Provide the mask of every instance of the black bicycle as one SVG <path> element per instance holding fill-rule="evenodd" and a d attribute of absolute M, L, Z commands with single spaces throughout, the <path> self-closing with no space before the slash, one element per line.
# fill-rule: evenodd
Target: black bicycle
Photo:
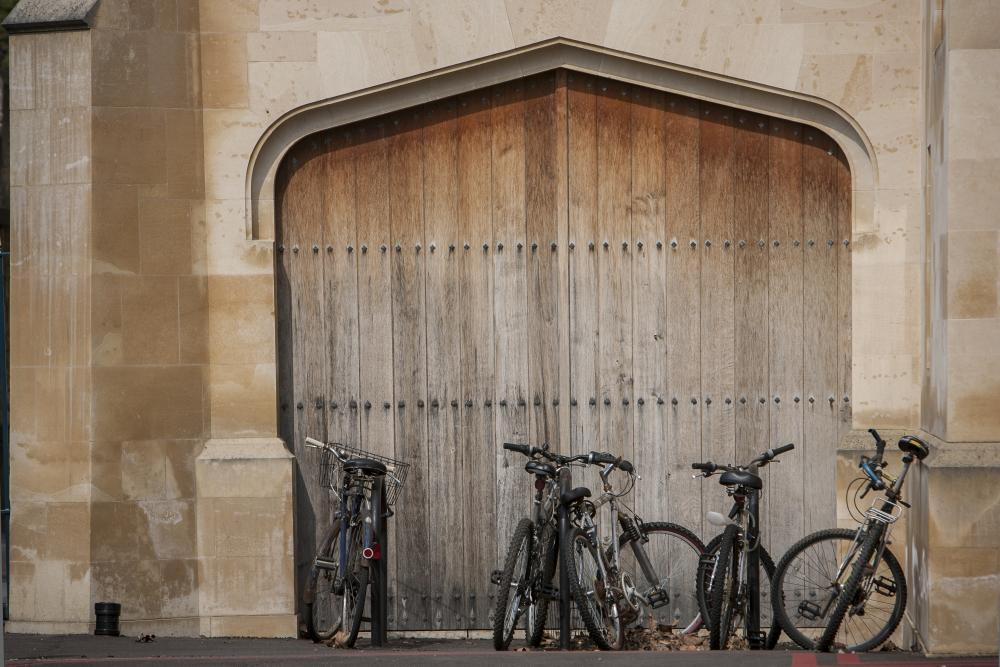
<path fill-rule="evenodd" d="M 760 573 L 772 579 L 775 569 L 772 559 L 761 543 L 759 504 L 763 482 L 757 473 L 760 468 L 777 461 L 776 456 L 794 449 L 794 443 L 765 451 L 744 466 L 720 465 L 711 462 L 693 463 L 691 468 L 702 471 L 699 476 L 707 478 L 721 471 L 720 482 L 735 502 L 727 517 L 715 511 L 706 513 L 708 521 L 725 529 L 709 545 L 698 572 L 696 589 L 703 614 L 710 628 L 710 649 L 740 648 L 738 630 L 742 626 L 744 640 L 750 649 L 774 648 L 780 635 L 780 627 L 768 608 L 761 606 Z M 761 632 L 761 624 L 771 615 L 768 633 Z"/>
<path fill-rule="evenodd" d="M 772 595 L 776 616 L 783 630 L 802 648 L 826 651 L 838 646 L 850 651 L 867 651 L 877 647 L 889 638 L 902 619 L 906 607 L 907 585 L 901 565 L 888 548 L 892 528 L 904 508 L 910 507 L 902 498 L 903 484 L 912 462 L 923 460 L 930 452 L 925 442 L 911 435 L 899 439 L 898 446 L 904 453 L 902 470 L 896 479 L 885 471 L 884 451 L 886 443 L 875 429 L 868 429 L 877 444 L 874 457 L 862 455 L 859 466 L 865 475 L 848 486 L 848 505 L 861 523 L 857 529 L 827 529 L 807 536 L 791 547 L 778 564 L 772 583 Z M 870 491 L 885 492 L 861 513 L 859 503 Z"/>
<path fill-rule="evenodd" d="M 317 551 L 304 591 L 308 632 L 315 642 L 328 640 L 341 630 L 344 634 L 342 643 L 347 646 L 354 646 L 364 617 L 365 599 L 370 583 L 373 591 L 380 589 L 378 578 L 385 572 L 383 546 L 377 537 L 383 534 L 384 520 L 392 515 L 391 508 L 407 475 L 409 464 L 338 443 L 323 443 L 307 437 L 305 446 L 321 450 L 321 484 L 337 497 L 339 507 Z"/>
<path fill-rule="evenodd" d="M 595 644 L 602 649 L 621 648 L 627 623 L 639 618 L 642 608 L 660 625 L 675 627 L 686 633 L 698 631 L 702 624 L 693 580 L 705 547 L 697 536 L 682 526 L 664 522 L 645 522 L 618 500 L 629 493 L 637 477 L 630 463 L 610 453 L 596 452 L 567 457 L 551 453 L 546 447 L 504 444 L 505 449 L 517 451 L 533 459 L 526 464 L 526 471 L 536 476 L 535 518 L 520 521 L 502 570 L 493 575 L 499 586 L 494 631 L 494 644 L 500 651 L 508 647 L 519 615 L 527 610 L 526 637 L 532 646 L 541 641 L 549 602 L 560 595 L 551 583 L 559 553 L 580 618 Z M 570 466 L 600 465 L 603 493 L 591 502 L 591 490 L 585 487 L 570 488 Z M 605 503 L 611 508 L 610 535 L 603 539 L 594 518 Z M 556 521 L 559 506 L 566 506 L 570 515 L 569 535 L 560 539 Z M 616 492 L 608 480 L 613 470 L 625 471 L 630 481 L 624 489 Z"/>

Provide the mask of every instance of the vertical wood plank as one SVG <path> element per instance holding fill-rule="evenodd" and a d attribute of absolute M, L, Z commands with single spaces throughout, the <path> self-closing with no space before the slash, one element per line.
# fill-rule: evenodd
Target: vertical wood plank
<path fill-rule="evenodd" d="M 699 104 L 693 100 L 668 94 L 666 114 L 667 149 L 666 156 L 666 206 L 667 230 L 664 242 L 667 278 L 667 404 L 670 410 L 668 414 L 668 520 L 687 526 L 702 536 L 702 498 L 704 493 L 716 493 L 714 488 L 703 489 L 702 481 L 692 478 L 690 463 L 705 460 L 702 443 L 701 404 L 690 400 L 701 394 L 701 255 L 689 245 L 700 238 L 700 161 Z"/>
<path fill-rule="evenodd" d="M 734 143 L 734 229 L 733 246 L 735 281 L 734 323 L 735 333 L 735 373 L 736 387 L 734 396 L 736 448 L 736 460 L 743 464 L 769 447 L 769 408 L 777 398 L 778 404 L 791 397 L 768 394 L 768 264 L 769 250 L 778 251 L 782 243 L 775 246 L 768 235 L 768 139 L 766 119 L 755 114 L 734 111 L 736 120 Z M 764 495 L 760 509 L 764 534 L 768 535 L 767 504 L 769 496 Z M 765 397 L 765 403 L 760 403 L 759 397 Z"/>
<path fill-rule="evenodd" d="M 734 192 L 734 137 L 732 109 L 702 103 L 700 164 L 701 228 L 702 236 L 698 244 L 703 256 L 701 270 L 701 354 L 702 394 L 703 456 L 715 462 L 735 463 L 734 414 L 732 399 L 734 391 L 734 251 L 732 245 L 726 249 L 724 242 L 733 238 Z M 715 490 L 705 498 L 705 508 L 727 512 L 729 503 L 725 495 Z"/>
<path fill-rule="evenodd" d="M 770 238 L 780 244 L 769 253 L 768 339 L 769 343 L 769 395 L 783 397 L 781 403 L 773 404 L 770 414 L 771 446 L 796 443 L 796 450 L 783 457 L 777 475 L 768 475 L 770 552 L 779 555 L 804 535 L 804 474 L 805 450 L 802 438 L 803 406 L 807 404 L 803 391 L 803 253 L 804 249 L 802 207 L 802 147 L 799 125 L 776 119 L 769 119 L 768 201 Z"/>
<path fill-rule="evenodd" d="M 496 448 L 493 419 L 494 399 L 493 267 L 491 254 L 481 249 L 484 242 L 488 248 L 493 245 L 491 208 L 491 119 L 489 91 L 469 94 L 461 99 L 458 121 L 458 202 L 459 228 L 464 234 L 461 250 L 461 300 L 456 312 L 460 318 L 462 367 L 461 382 L 464 394 L 474 405 L 464 407 L 460 445 L 464 459 L 464 471 L 461 481 L 464 504 L 476 511 L 466 511 L 463 516 L 468 628 L 488 628 L 494 586 L 489 584 L 489 574 L 497 563 L 498 546 L 495 531 L 491 529 L 496 523 Z"/>
<path fill-rule="evenodd" d="M 281 204 L 281 225 L 285 235 L 285 250 L 289 283 L 291 326 L 291 363 L 293 383 L 291 394 L 293 416 L 292 445 L 297 457 L 297 573 L 300 586 L 305 580 L 311 560 L 315 553 L 318 532 L 324 528 L 317 520 L 327 512 L 329 493 L 319 485 L 319 456 L 314 450 L 305 450 L 304 439 L 309 436 L 322 440 L 326 439 L 325 400 L 327 365 L 323 349 L 324 331 L 323 258 L 311 252 L 312 245 L 318 243 L 323 233 L 324 197 L 328 171 L 328 161 L 324 137 L 312 137 L 295 146 L 287 162 L 289 173 Z"/>
<path fill-rule="evenodd" d="M 322 218 L 323 236 L 310 250 L 323 261 L 324 282 L 322 286 L 325 302 L 324 318 L 325 334 L 321 342 L 322 360 L 327 366 L 327 440 L 354 446 L 360 446 L 359 411 L 332 408 L 334 402 L 345 406 L 353 398 L 377 400 L 379 405 L 384 397 L 360 393 L 357 265 L 360 246 L 357 231 L 357 211 L 356 158 L 359 127 L 334 130 L 331 150 L 327 155 L 328 167 L 327 180 L 318 194 L 325 199 Z M 305 326 L 313 328 L 318 323 Z"/>
<path fill-rule="evenodd" d="M 363 449 L 391 457 L 395 455 L 395 397 L 393 373 L 392 275 L 393 239 L 391 233 L 389 200 L 386 196 L 389 175 L 384 120 L 380 119 L 361 125 L 356 161 L 356 175 L 358 244 L 367 246 L 369 251 L 357 254 L 360 391 L 361 396 L 374 397 L 380 406 L 387 400 L 391 403 L 390 409 L 362 410 L 360 417 L 360 439 Z M 390 628 L 396 628 L 396 572 L 400 558 L 394 556 L 389 563 L 388 619 Z M 387 525 L 391 555 L 398 554 L 396 539 L 397 522 L 391 519 Z M 330 409 L 348 410 L 349 401 L 342 400 Z"/>
<path fill-rule="evenodd" d="M 560 417 L 563 410 L 560 393 L 561 331 L 563 324 L 560 320 L 563 278 L 560 272 L 560 257 L 568 248 L 559 246 L 559 223 L 558 180 L 565 176 L 557 172 L 556 73 L 550 72 L 527 79 L 524 97 L 526 222 L 526 246 L 514 251 L 524 255 L 527 269 L 527 307 L 529 390 L 529 438 L 533 444 L 547 443 L 558 449 L 561 440 Z"/>
<path fill-rule="evenodd" d="M 666 232 L 665 188 L 666 132 L 665 95 L 637 88 L 632 96 L 631 117 L 632 226 L 634 239 L 632 260 L 634 390 L 635 404 L 633 415 L 634 462 L 643 479 L 635 488 L 635 509 L 641 516 L 653 519 L 668 514 L 668 452 L 666 416 L 668 411 L 666 402 L 667 362 L 666 329 L 667 325 L 666 252 L 662 242 Z"/>
<path fill-rule="evenodd" d="M 527 388 L 528 370 L 527 347 L 526 268 L 523 251 L 517 252 L 517 243 L 525 243 L 525 191 L 524 96 L 523 83 L 519 81 L 497 86 L 493 96 L 492 174 L 494 245 L 494 289 L 496 387 L 495 430 L 497 465 L 497 515 L 498 563 L 502 560 L 515 524 L 529 509 L 529 482 L 523 470 L 523 456 L 507 452 L 500 447 L 505 442 L 524 442 L 528 437 Z"/>
<path fill-rule="evenodd" d="M 597 221 L 601 245 L 598 262 L 599 274 L 598 308 L 599 344 L 598 372 L 601 415 L 599 449 L 617 454 L 629 459 L 633 459 L 632 322 L 632 259 L 634 247 L 631 225 L 631 166 L 630 162 L 631 134 L 629 99 L 631 88 L 623 83 L 603 81 L 597 94 L 598 192 Z"/>
<path fill-rule="evenodd" d="M 806 245 L 804 252 L 804 360 L 805 390 L 809 396 L 804 409 L 805 470 L 828 471 L 811 477 L 805 511 L 807 533 L 835 523 L 835 467 L 838 425 L 837 384 L 838 291 L 837 284 L 837 231 L 835 215 L 833 144 L 826 136 L 810 128 L 805 128 L 803 146 L 803 214 Z"/>
<path fill-rule="evenodd" d="M 396 411 L 396 457 L 411 464 L 408 478 L 397 503 L 394 520 L 397 525 L 396 553 L 400 559 L 397 569 L 397 627 L 405 630 L 430 627 L 429 601 L 430 585 L 428 556 L 430 552 L 428 485 L 426 365 L 425 276 L 424 264 L 426 251 L 424 230 L 421 119 L 414 111 L 398 113 L 392 120 L 392 134 L 388 136 L 390 216 L 394 240 L 392 269 L 394 394 L 397 400 L 403 399 L 407 407 Z"/>
<path fill-rule="evenodd" d="M 600 424 L 600 411 L 597 405 L 598 312 L 597 307 L 599 237 L 597 226 L 597 132 L 596 97 L 594 93 L 595 78 L 571 72 L 567 79 L 568 155 L 567 165 L 569 206 L 568 210 L 569 238 L 574 247 L 570 252 L 569 270 L 571 399 L 571 433 L 570 452 L 577 454 L 597 449 Z"/>
<path fill-rule="evenodd" d="M 459 263 L 457 120 L 457 106 L 453 99 L 431 105 L 424 128 L 424 200 L 426 236 L 429 252 L 426 256 L 427 392 L 431 402 L 428 417 L 429 486 L 431 545 L 430 558 L 431 602 L 431 626 L 434 630 L 464 628 L 464 553 L 457 547 L 463 540 L 463 501 L 456 502 L 455 483 L 464 474 L 462 452 L 458 446 L 461 440 L 461 414 L 465 407 L 461 386 L 461 331 L 454 320 L 460 304 Z"/>
<path fill-rule="evenodd" d="M 851 269 L 852 257 L 851 253 L 852 225 L 852 181 L 847 160 L 839 148 L 834 146 L 835 166 L 836 218 L 837 235 L 835 239 L 838 250 L 837 277 L 838 291 L 838 389 L 839 417 L 838 444 L 852 427 L 852 311 L 851 302 L 852 276 Z"/>

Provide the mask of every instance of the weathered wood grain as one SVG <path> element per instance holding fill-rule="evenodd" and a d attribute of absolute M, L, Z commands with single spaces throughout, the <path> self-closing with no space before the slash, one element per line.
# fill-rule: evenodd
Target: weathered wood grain
<path fill-rule="evenodd" d="M 499 445 L 495 440 L 493 416 L 495 408 L 494 395 L 493 271 L 492 255 L 482 249 L 482 244 L 493 246 L 491 199 L 491 105 L 488 91 L 462 96 L 459 107 L 457 149 L 458 206 L 459 228 L 461 232 L 460 303 L 457 312 L 461 334 L 461 383 L 466 400 L 473 404 L 463 407 L 461 441 L 465 472 L 460 480 L 454 480 L 455 487 L 462 490 L 464 538 L 462 543 L 465 562 L 466 613 L 468 627 L 488 628 L 494 588 L 489 582 L 489 574 L 497 565 L 496 512 L 496 452 Z"/>
<path fill-rule="evenodd" d="M 396 456 L 411 465 L 408 478 L 397 503 L 394 520 L 397 524 L 397 628 L 408 629 L 431 627 L 429 596 L 430 587 L 429 558 L 431 540 L 429 516 L 427 432 L 426 327 L 424 268 L 426 249 L 423 213 L 422 117 L 417 112 L 405 111 L 392 118 L 391 133 L 387 134 L 389 165 L 389 189 L 391 231 L 394 239 L 392 271 L 394 395 L 409 407 L 396 411 Z"/>
<path fill-rule="evenodd" d="M 617 454 L 629 459 L 633 458 L 632 426 L 633 402 L 632 379 L 633 375 L 632 352 L 632 291 L 631 266 L 634 249 L 631 225 L 631 168 L 629 155 L 631 144 L 629 86 L 618 82 L 603 81 L 597 84 L 597 129 L 598 179 L 597 224 L 601 247 L 598 253 L 598 359 L 599 399 L 602 403 L 599 443 L 599 449 Z"/>
<path fill-rule="evenodd" d="M 525 159 L 524 90 L 522 81 L 496 87 L 493 98 L 492 175 L 494 243 L 490 250 L 494 255 L 495 377 L 496 404 L 494 408 L 497 470 L 497 515 L 498 563 L 502 560 L 516 521 L 525 516 L 530 506 L 530 480 L 523 471 L 524 458 L 520 454 L 507 452 L 500 447 L 505 442 L 525 442 L 528 437 L 527 387 L 528 383 L 527 347 L 526 266 L 523 249 L 525 238 Z M 522 243 L 522 252 L 517 251 L 517 243 Z"/>
<path fill-rule="evenodd" d="M 809 397 L 805 406 L 804 433 L 804 463 L 806 471 L 829 471 L 810 475 L 805 513 L 807 532 L 835 524 L 835 468 L 838 426 L 837 383 L 837 318 L 838 311 L 836 202 L 834 196 L 834 162 L 831 153 L 834 144 L 824 135 L 809 127 L 803 129 L 803 214 L 806 245 L 804 252 L 803 317 L 803 330 L 805 390 Z"/>
<path fill-rule="evenodd" d="M 781 554 L 804 534 L 804 464 L 806 456 L 802 435 L 803 406 L 807 404 L 803 391 L 803 291 L 802 147 L 800 125 L 769 118 L 769 229 L 773 247 L 768 259 L 770 285 L 768 305 L 769 377 L 769 395 L 782 397 L 781 403 L 773 404 L 770 414 L 771 446 L 796 443 L 796 450 L 782 457 L 780 465 L 768 474 L 769 546 L 771 554 Z M 774 249 L 772 241 L 779 241 L 779 246 Z"/>
<path fill-rule="evenodd" d="M 599 234 L 597 226 L 597 114 L 594 78 L 571 72 L 567 78 L 568 218 L 570 243 L 575 247 L 570 251 L 569 281 L 571 396 L 571 433 L 570 452 L 578 454 L 597 449 L 601 415 L 598 405 L 597 361 L 598 355 L 598 312 L 597 307 Z"/>
<path fill-rule="evenodd" d="M 836 234 L 834 238 L 838 252 L 837 267 L 838 317 L 837 364 L 839 416 L 838 443 L 852 427 L 852 306 L 851 290 L 852 286 L 851 270 L 852 256 L 852 180 L 846 158 L 839 147 L 833 146 L 834 157 L 836 214 Z"/>
<path fill-rule="evenodd" d="M 734 250 L 732 245 L 726 249 L 724 242 L 733 238 L 734 138 L 732 110 L 714 105 L 702 103 L 700 128 L 701 140 L 700 164 L 701 234 L 697 248 L 702 254 L 701 277 L 701 329 L 702 425 L 703 454 L 713 462 L 735 463 L 734 414 L 732 399 L 734 392 Z M 705 497 L 704 508 L 727 512 L 731 500 L 716 489 Z"/>
<path fill-rule="evenodd" d="M 428 250 L 425 261 L 426 270 L 427 390 L 431 405 L 428 415 L 429 496 L 430 508 L 429 524 L 432 537 L 430 542 L 431 624 L 434 629 L 456 629 L 464 627 L 464 553 L 454 547 L 464 539 L 463 520 L 464 502 L 455 502 L 455 480 L 465 475 L 463 453 L 458 446 L 461 441 L 461 416 L 465 401 L 461 386 L 461 329 L 455 324 L 460 302 L 458 199 L 457 101 L 447 100 L 431 106 L 424 127 L 423 145 L 424 205 L 425 228 Z"/>
<path fill-rule="evenodd" d="M 667 229 L 664 240 L 667 280 L 667 395 L 665 399 L 670 411 L 668 415 L 668 520 L 687 526 L 702 536 L 702 498 L 704 493 L 717 493 L 716 489 L 692 478 L 690 464 L 707 458 L 702 444 L 701 393 L 701 254 L 690 247 L 690 242 L 701 238 L 700 160 L 699 103 L 670 94 L 667 98 L 666 121 L 667 142 L 666 155 L 666 207 Z"/>

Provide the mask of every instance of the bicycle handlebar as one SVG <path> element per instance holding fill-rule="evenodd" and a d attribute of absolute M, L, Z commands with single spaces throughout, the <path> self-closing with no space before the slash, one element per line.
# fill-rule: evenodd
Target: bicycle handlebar
<path fill-rule="evenodd" d="M 630 474 L 634 473 L 634 467 L 630 462 L 610 453 L 593 451 L 587 454 L 581 454 L 573 456 L 565 456 L 549 452 L 547 445 L 540 448 L 524 444 L 510 443 L 503 443 L 503 449 L 520 453 L 529 458 L 533 458 L 539 455 L 560 465 L 565 465 L 576 462 L 582 462 L 597 465 L 605 465 L 610 464 L 614 465 L 623 471 Z"/>
<path fill-rule="evenodd" d="M 709 476 L 720 470 L 729 471 L 737 471 L 756 465 L 761 467 L 775 460 L 777 456 L 795 449 L 793 442 L 785 445 L 767 450 L 752 460 L 747 466 L 743 467 L 731 465 L 717 464 L 710 461 L 706 462 L 699 462 L 691 464 L 692 469 L 699 470 L 703 472 L 705 476 Z"/>

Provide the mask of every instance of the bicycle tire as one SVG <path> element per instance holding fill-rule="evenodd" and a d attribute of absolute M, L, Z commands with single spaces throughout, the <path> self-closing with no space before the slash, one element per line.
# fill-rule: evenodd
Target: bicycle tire
<path fill-rule="evenodd" d="M 349 568 L 358 570 L 354 582 L 344 582 L 344 593 L 339 595 L 334 591 L 320 590 L 320 580 L 331 580 L 328 569 L 318 567 L 314 561 L 307 581 L 306 608 L 307 631 L 311 639 L 316 643 L 330 640 L 341 629 L 346 634 L 343 643 L 347 646 L 353 646 L 359 633 L 369 575 L 368 568 L 359 565 L 357 561 L 357 549 L 352 549 L 351 545 L 357 546 L 359 533 L 357 527 L 351 527 L 349 537 L 348 563 L 355 563 Z M 340 520 L 335 520 L 323 539 L 316 556 L 326 560 L 339 561 L 339 537 L 341 526 Z M 332 616 L 329 625 L 322 620 L 325 607 L 320 598 L 326 596 L 344 598 L 343 602 L 331 602 L 330 610 L 340 607 L 342 611 L 340 617 Z M 347 597 L 349 585 L 352 597 Z M 350 606 L 350 615 L 344 618 Z"/>
<path fill-rule="evenodd" d="M 807 650 L 816 650 L 817 642 L 803 633 L 789 615 L 785 600 L 785 583 L 791 564 L 805 550 L 821 542 L 828 541 L 842 540 L 848 543 L 853 542 L 857 531 L 852 529 L 825 529 L 806 536 L 794 544 L 779 561 L 775 576 L 772 580 L 772 599 L 774 603 L 775 614 L 783 630 L 796 644 Z M 846 648 L 852 651 L 866 651 L 877 647 L 889 638 L 901 621 L 905 610 L 907 594 L 906 583 L 902 568 L 895 556 L 889 549 L 883 551 L 882 560 L 895 581 L 896 589 L 893 610 L 888 620 L 880 631 L 865 641 Z M 810 558 L 809 563 L 816 563 L 816 558 Z M 836 555 L 836 548 L 832 548 L 831 553 Z"/>
<path fill-rule="evenodd" d="M 703 542 L 693 532 L 681 525 L 669 522 L 645 522 L 637 526 L 641 536 L 647 539 L 650 534 L 664 533 L 672 535 L 686 543 L 698 554 L 699 558 L 707 551 Z M 702 616 L 700 612 L 700 599 L 699 601 L 699 613 L 684 626 L 683 631 L 686 634 L 694 633 L 703 626 Z M 623 552 L 633 540 L 632 536 L 622 531 L 619 537 L 619 550 Z M 610 549 L 607 557 L 610 561 Z"/>
<path fill-rule="evenodd" d="M 817 651 L 828 652 L 833 645 L 845 616 L 857 597 L 861 584 L 867 573 L 869 563 L 879 547 L 886 527 L 880 523 L 875 523 L 868 531 L 859 549 L 850 578 L 838 597 L 833 613 L 823 633 L 817 642 Z M 881 643 L 892 633 L 901 620 L 905 607 L 905 577 L 901 588 L 897 586 L 895 612 L 890 618 L 890 622 L 874 637 L 860 644 L 858 650 L 864 651 Z M 885 550 L 881 557 L 885 558 Z"/>
<path fill-rule="evenodd" d="M 512 602 L 510 593 L 520 553 L 525 554 L 524 570 L 517 584 L 518 589 L 527 581 L 532 559 L 531 552 L 531 541 L 535 527 L 530 519 L 525 518 L 520 520 L 516 527 L 507 552 L 498 588 L 493 627 L 493 641 L 495 650 L 504 652 L 508 648 L 517 625 L 517 618 L 520 612 L 516 609 L 507 609 L 511 603 L 520 606 L 520 592 Z M 513 619 L 508 628 L 508 619 L 513 612 Z"/>
<path fill-rule="evenodd" d="M 712 562 L 703 561 L 698 570 L 696 589 L 703 627 L 707 627 L 711 616 L 709 606 Z M 776 567 L 772 558 L 762 544 L 757 547 L 759 551 L 759 562 L 768 580 L 767 586 L 760 587 L 770 592 L 775 578 Z M 771 650 L 776 646 L 782 632 L 782 628 L 772 608 L 771 623 L 765 641 L 764 649 Z M 717 551 L 723 534 L 718 534 L 705 546 L 705 554 L 709 555 Z M 773 595 L 771 600 L 773 608 Z"/>
<path fill-rule="evenodd" d="M 709 623 L 710 639 L 710 649 L 717 650 L 725 648 L 729 639 L 735 593 L 739 585 L 739 574 L 734 566 L 736 539 L 738 527 L 730 524 L 725 529 L 721 537 L 716 565 L 710 595 L 710 619 Z M 726 582 L 730 582 L 730 589 L 726 588 Z"/>
<path fill-rule="evenodd" d="M 537 570 L 539 579 L 535 582 L 541 587 L 549 587 L 554 577 L 558 558 L 558 541 L 557 529 L 553 522 L 549 521 L 543 525 L 541 532 L 536 541 L 536 556 L 534 565 Z M 550 603 L 549 597 L 540 595 L 536 589 L 535 602 L 525 616 L 525 625 L 526 641 L 529 646 L 538 647 L 542 641 Z"/>
<path fill-rule="evenodd" d="M 587 591 L 582 587 L 581 576 L 575 557 L 575 550 L 579 542 L 583 552 L 596 562 L 601 556 L 591 543 L 586 533 L 581 528 L 572 528 L 569 537 L 560 545 L 561 553 L 561 567 L 565 568 L 570 588 L 570 592 L 575 603 L 578 614 L 594 644 L 602 650 L 611 650 L 612 646 L 607 635 L 604 619 L 603 604 L 596 611 L 601 617 L 595 619 L 595 611 L 589 601 Z M 604 593 L 595 590 L 595 598 L 600 596 Z"/>

